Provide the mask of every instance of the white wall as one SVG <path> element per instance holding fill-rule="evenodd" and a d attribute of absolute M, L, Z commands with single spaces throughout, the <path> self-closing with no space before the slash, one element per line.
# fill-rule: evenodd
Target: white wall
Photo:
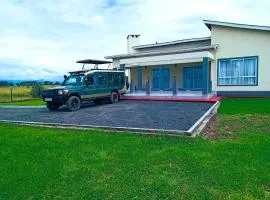
<path fill-rule="evenodd" d="M 212 26 L 211 36 L 212 38 L 212 44 L 218 44 L 219 46 L 216 52 L 216 61 L 212 61 L 211 68 L 212 72 L 211 77 L 213 84 L 213 90 L 218 91 L 270 91 L 270 31 L 264 31 L 244 29 L 216 26 Z M 259 56 L 258 71 L 258 86 L 217 86 L 217 60 L 221 58 L 227 58 L 244 57 L 247 56 Z"/>
<path fill-rule="evenodd" d="M 114 68 L 119 68 L 120 66 L 120 60 L 118 59 L 113 59 L 113 65 L 112 63 L 113 67 Z"/>
<path fill-rule="evenodd" d="M 155 65 L 166 64 L 187 63 L 201 62 L 203 61 L 203 57 L 209 57 L 214 60 L 214 55 L 208 51 L 201 51 L 201 52 L 181 53 L 175 54 L 163 55 L 139 57 L 123 59 L 120 60 L 120 64 L 125 64 L 127 68 L 128 67 L 145 66 Z"/>

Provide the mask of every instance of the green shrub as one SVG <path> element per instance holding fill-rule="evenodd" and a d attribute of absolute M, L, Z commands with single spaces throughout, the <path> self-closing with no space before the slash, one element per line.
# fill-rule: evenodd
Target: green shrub
<path fill-rule="evenodd" d="M 42 89 L 43 91 L 44 89 L 45 88 L 41 85 L 37 84 L 35 85 L 33 85 L 31 91 L 30 90 L 30 94 L 33 98 L 37 98 L 40 97 Z"/>

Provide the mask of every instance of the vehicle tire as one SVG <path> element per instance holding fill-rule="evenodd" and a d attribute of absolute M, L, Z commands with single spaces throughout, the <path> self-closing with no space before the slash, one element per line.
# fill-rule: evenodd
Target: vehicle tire
<path fill-rule="evenodd" d="M 118 92 L 114 91 L 112 91 L 110 97 L 109 101 L 110 99 L 110 103 L 112 103 L 113 104 L 118 102 L 119 100 L 119 96 Z"/>
<path fill-rule="evenodd" d="M 102 103 L 102 99 L 94 99 L 93 101 L 96 105 L 100 105 Z"/>
<path fill-rule="evenodd" d="M 71 111 L 76 111 L 80 109 L 81 105 L 81 101 L 79 97 L 75 96 L 71 96 L 71 98 L 70 96 L 66 104 L 68 109 Z"/>
<path fill-rule="evenodd" d="M 47 107 L 50 111 L 54 111 L 57 110 L 60 106 L 52 103 L 47 103 Z"/>

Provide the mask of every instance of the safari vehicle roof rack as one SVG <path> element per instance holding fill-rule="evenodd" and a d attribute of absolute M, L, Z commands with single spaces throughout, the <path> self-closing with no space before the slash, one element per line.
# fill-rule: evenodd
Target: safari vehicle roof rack
<path fill-rule="evenodd" d="M 104 60 L 90 59 L 83 59 L 85 60 L 80 60 L 76 61 L 76 63 L 87 64 L 108 64 L 113 62 L 108 60 Z"/>
<path fill-rule="evenodd" d="M 104 64 L 108 64 L 108 69 L 112 68 L 111 67 L 111 65 L 112 61 L 108 60 L 104 60 L 92 59 L 82 59 L 84 60 L 79 60 L 75 62 L 78 63 L 83 64 L 82 69 L 83 71 L 85 68 L 85 64 L 92 64 L 94 65 L 93 69 L 98 69 L 98 65 Z"/>
<path fill-rule="evenodd" d="M 93 70 L 109 70 L 118 71 L 117 69 L 111 68 L 111 65 L 112 61 L 108 60 L 89 59 L 82 59 L 84 60 L 79 60 L 75 62 L 78 63 L 83 64 L 82 69 L 80 70 L 69 72 L 71 75 L 77 75 L 86 73 Z M 97 66 L 102 64 L 109 64 L 107 69 L 105 68 L 102 69 L 98 68 L 99 67 Z M 95 66 L 89 69 L 85 69 L 85 64 L 92 64 Z"/>

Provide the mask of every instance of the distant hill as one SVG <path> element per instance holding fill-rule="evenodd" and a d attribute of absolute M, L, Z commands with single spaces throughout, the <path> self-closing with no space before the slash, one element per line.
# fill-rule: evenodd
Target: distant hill
<path fill-rule="evenodd" d="M 26 85 L 40 84 L 51 85 L 55 85 L 53 84 L 57 85 L 61 84 L 62 80 L 58 81 L 59 80 L 45 80 L 42 79 L 38 80 L 0 80 L 0 86 L 4 86 L 19 85 L 23 85 L 28 86 Z"/>

